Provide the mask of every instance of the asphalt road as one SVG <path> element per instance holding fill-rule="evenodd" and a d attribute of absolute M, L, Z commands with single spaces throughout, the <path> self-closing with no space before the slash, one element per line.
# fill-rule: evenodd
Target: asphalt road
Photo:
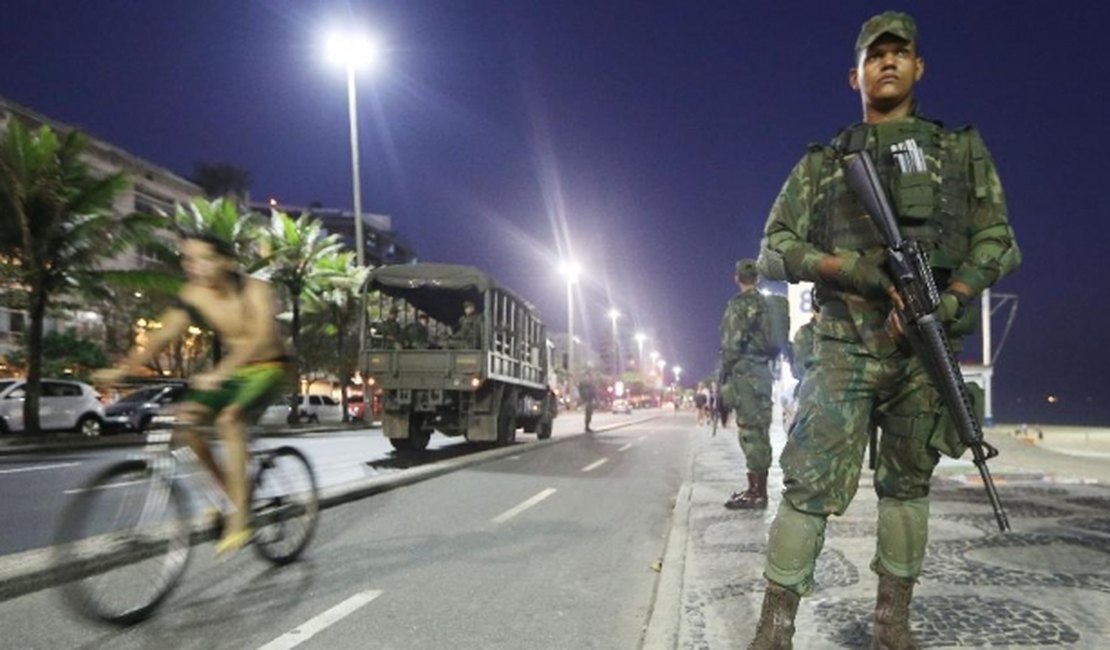
<path fill-rule="evenodd" d="M 525 442 L 518 453 L 324 511 L 318 536 L 305 561 L 280 570 L 271 569 L 248 551 L 215 563 L 210 545 L 199 546 L 181 587 L 154 619 L 129 630 L 102 628 L 72 618 L 49 589 L 0 603 L 0 619 L 5 647 L 220 648 L 336 648 L 637 648 L 655 594 L 656 562 L 662 556 L 675 495 L 689 467 L 689 435 L 694 431 L 690 416 L 664 416 L 647 422 L 532 449 Z M 561 425 L 574 430 L 577 419 Z"/>
<path fill-rule="evenodd" d="M 0 508 L 5 525 L 0 533 L 0 556 L 48 546 L 52 543 L 56 518 L 68 498 L 102 467 L 142 452 L 139 447 L 110 447 L 73 451 L 0 456 L 0 494 L 5 495 Z M 293 437 L 267 437 L 256 441 L 259 446 L 293 445 L 308 455 L 315 469 L 322 488 L 333 486 L 380 474 L 399 471 L 419 462 L 432 462 L 450 455 L 474 451 L 462 438 L 449 438 L 436 434 L 429 446 L 430 451 L 418 461 L 397 459 L 388 440 L 381 435 L 380 429 L 363 429 L 306 434 Z M 569 431 L 573 422 L 569 419 L 562 424 Z M 521 441 L 533 438 L 520 434 Z"/>

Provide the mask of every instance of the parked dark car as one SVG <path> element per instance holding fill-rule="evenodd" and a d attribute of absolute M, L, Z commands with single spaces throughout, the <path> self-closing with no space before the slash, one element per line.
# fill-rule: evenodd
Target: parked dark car
<path fill-rule="evenodd" d="M 135 432 L 140 433 L 144 432 L 154 417 L 162 413 L 166 407 L 180 400 L 187 390 L 186 383 L 168 383 L 141 387 L 104 408 L 105 416 L 104 423 L 105 433 Z"/>

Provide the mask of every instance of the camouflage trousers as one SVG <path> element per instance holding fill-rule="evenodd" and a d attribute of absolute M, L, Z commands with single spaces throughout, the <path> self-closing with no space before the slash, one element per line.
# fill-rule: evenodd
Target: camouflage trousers
<path fill-rule="evenodd" d="M 825 525 L 828 515 L 843 515 L 856 493 L 871 430 L 882 429 L 873 486 L 879 498 L 878 544 L 872 568 L 878 572 L 910 579 L 919 576 L 927 538 L 929 483 L 941 451 L 957 457 L 964 450 L 953 440 L 954 430 L 919 359 L 899 354 L 884 358 L 875 357 L 859 342 L 818 338 L 814 361 L 800 388 L 798 409 L 780 460 L 784 478 L 784 497 L 770 532 L 765 577 L 804 595 L 811 591 L 816 559 L 823 545 Z"/>
<path fill-rule="evenodd" d="M 773 460 L 769 432 L 772 416 L 772 375 L 768 362 L 761 358 L 743 358 L 734 365 L 721 392 L 724 405 L 735 412 L 735 420 L 737 424 L 739 444 L 744 454 L 747 471 L 753 473 L 767 473 Z"/>

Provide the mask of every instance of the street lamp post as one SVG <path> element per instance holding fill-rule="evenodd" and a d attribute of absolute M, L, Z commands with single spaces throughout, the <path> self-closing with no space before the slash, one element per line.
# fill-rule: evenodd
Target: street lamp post
<path fill-rule="evenodd" d="M 563 261 L 560 267 L 560 273 L 566 278 L 567 310 L 567 324 L 568 328 L 567 349 L 567 364 L 568 392 L 573 384 L 574 352 L 574 331 L 573 286 L 582 270 L 575 260 Z"/>
<path fill-rule="evenodd" d="M 642 332 L 637 332 L 634 336 L 637 344 L 638 352 L 637 362 L 639 371 L 642 375 L 644 374 L 643 351 L 643 345 L 647 338 L 646 334 Z"/>
<path fill-rule="evenodd" d="M 332 62 L 344 66 L 346 70 L 352 175 L 355 242 L 357 264 L 361 268 L 366 267 L 364 226 L 362 218 L 361 200 L 356 87 L 355 73 L 357 69 L 369 67 L 378 63 L 380 51 L 376 43 L 364 36 L 349 33 L 330 35 L 327 44 L 327 55 Z M 360 312 L 358 328 L 358 357 L 360 367 L 365 345 L 367 321 L 366 288 L 364 284 L 360 289 Z M 363 385 L 363 401 L 368 409 L 370 399 L 369 392 Z"/>
<path fill-rule="evenodd" d="M 614 307 L 609 310 L 608 315 L 612 324 L 612 333 L 614 349 L 614 358 L 615 376 L 619 379 L 621 372 L 622 365 L 621 363 L 620 344 L 617 331 L 617 321 L 620 316 L 620 312 Z"/>

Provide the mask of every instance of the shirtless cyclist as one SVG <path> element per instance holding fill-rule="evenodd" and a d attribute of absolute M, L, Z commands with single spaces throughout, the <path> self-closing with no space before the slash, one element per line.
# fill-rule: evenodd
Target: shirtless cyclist
<path fill-rule="evenodd" d="M 97 380 L 107 383 L 138 374 L 152 358 L 194 324 L 211 330 L 218 336 L 225 352 L 218 364 L 208 371 L 191 378 L 191 387 L 177 413 L 184 422 L 199 425 L 212 421 L 223 444 L 224 467 L 217 463 L 203 435 L 195 431 L 185 434 L 185 440 L 225 489 L 234 509 L 225 518 L 222 538 L 217 542 L 216 553 L 222 554 L 237 550 L 250 540 L 247 475 L 247 421 L 281 391 L 287 380 L 289 357 L 276 325 L 277 303 L 269 283 L 242 274 L 230 243 L 208 234 L 185 233 L 181 236 L 180 252 L 186 282 L 179 291 L 176 302 L 161 315 L 162 328 L 154 331 L 147 346 L 134 350 L 117 369 L 98 373 Z"/>

